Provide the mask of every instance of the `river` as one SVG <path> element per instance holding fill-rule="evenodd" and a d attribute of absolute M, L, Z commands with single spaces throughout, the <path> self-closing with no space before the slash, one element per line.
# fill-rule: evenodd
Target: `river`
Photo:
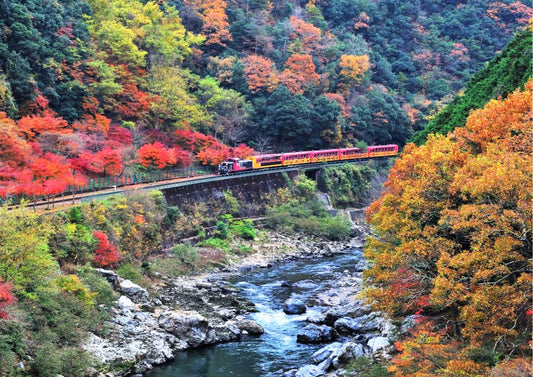
<path fill-rule="evenodd" d="M 355 249 L 347 253 L 325 258 L 288 261 L 269 268 L 260 268 L 248 271 L 229 281 L 242 289 L 242 294 L 254 303 L 258 311 L 249 316 L 263 326 L 265 333 L 259 337 L 247 337 L 239 342 L 227 343 L 178 353 L 175 360 L 169 364 L 157 367 L 148 375 L 152 377 L 272 377 L 283 375 L 283 371 L 299 367 L 310 362 L 310 356 L 325 344 L 301 344 L 296 342 L 296 335 L 307 324 L 306 317 L 325 310 L 322 295 L 331 295 L 348 277 L 352 278 L 360 268 L 362 256 L 360 249 Z M 301 315 L 288 315 L 283 312 L 283 303 L 289 298 L 301 299 L 308 307 L 307 312 Z"/>

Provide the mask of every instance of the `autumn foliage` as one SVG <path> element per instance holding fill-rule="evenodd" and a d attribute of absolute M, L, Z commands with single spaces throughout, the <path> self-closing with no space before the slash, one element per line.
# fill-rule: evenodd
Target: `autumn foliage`
<path fill-rule="evenodd" d="M 354 55 L 342 55 L 339 63 L 340 71 L 340 75 L 342 82 L 340 86 L 342 91 L 348 90 L 351 86 L 355 84 L 360 83 L 365 74 L 370 68 L 370 61 L 368 55 L 362 55 L 358 56 Z"/>
<path fill-rule="evenodd" d="M 100 267 L 112 266 L 117 263 L 120 259 L 120 254 L 116 246 L 115 246 L 109 241 L 107 236 L 104 232 L 98 231 L 94 231 L 93 235 L 98 241 L 98 243 L 94 258 L 95 263 Z"/>
<path fill-rule="evenodd" d="M 4 319 L 8 318 L 8 314 L 5 312 L 5 308 L 10 305 L 14 303 L 16 301 L 15 297 L 11 291 L 12 291 L 12 285 L 8 283 L 0 281 L 0 319 Z"/>
<path fill-rule="evenodd" d="M 321 30 L 315 26 L 295 16 L 291 16 L 289 19 L 289 23 L 293 31 L 293 39 L 297 39 L 301 44 L 303 50 L 309 53 L 317 48 L 321 40 Z"/>
<path fill-rule="evenodd" d="M 205 0 L 201 1 L 197 0 L 186 0 L 185 3 L 193 7 L 198 12 L 199 16 L 203 22 L 202 29 L 202 33 L 206 38 L 206 44 L 217 44 L 225 46 L 225 42 L 230 41 L 232 38 L 229 29 L 228 17 L 225 12 L 226 8 L 226 2 L 223 0 Z"/>
<path fill-rule="evenodd" d="M 283 85 L 287 86 L 290 92 L 294 94 L 302 94 L 305 90 L 314 85 L 318 85 L 320 78 L 316 72 L 316 68 L 311 56 L 307 54 L 294 54 L 286 61 L 285 68 L 279 76 L 280 81 Z"/>
<path fill-rule="evenodd" d="M 489 353 L 504 355 L 528 355 L 531 335 L 531 261 L 532 211 L 531 207 L 533 172 L 531 158 L 532 80 L 523 91 L 517 91 L 504 100 L 493 100 L 482 109 L 472 112 L 465 126 L 448 136 L 432 136 L 423 147 L 408 145 L 390 173 L 385 192 L 380 199 L 372 204 L 367 213 L 370 223 L 377 229 L 377 237 L 370 240 L 365 250 L 366 257 L 373 261 L 373 266 L 365 275 L 374 285 L 365 292 L 376 306 L 396 316 L 415 313 L 439 313 L 431 325 L 417 330 L 413 337 L 400 344 L 401 355 L 395 359 L 393 370 L 397 376 L 416 376 L 463 375 L 467 376 L 482 375 L 491 365 L 469 358 L 473 350 L 486 347 Z"/>
<path fill-rule="evenodd" d="M 247 79 L 250 92 L 257 92 L 263 90 L 268 92 L 272 92 L 277 88 L 279 81 L 273 62 L 267 58 L 257 55 L 250 55 L 243 60 L 245 68 L 245 72 Z"/>
<path fill-rule="evenodd" d="M 218 142 L 201 151 L 196 156 L 199 162 L 204 165 L 213 165 L 215 166 L 226 160 L 230 157 L 230 149 L 226 146 Z"/>
<path fill-rule="evenodd" d="M 169 162 L 171 158 L 169 150 L 162 144 L 158 142 L 151 144 L 146 144 L 140 147 L 137 153 L 139 157 L 139 163 L 145 167 L 150 168 L 164 168 Z"/>

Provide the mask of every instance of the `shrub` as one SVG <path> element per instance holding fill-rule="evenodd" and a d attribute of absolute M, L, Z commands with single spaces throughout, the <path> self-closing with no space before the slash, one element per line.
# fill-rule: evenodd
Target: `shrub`
<path fill-rule="evenodd" d="M 24 355 L 26 350 L 26 345 L 24 341 L 25 334 L 21 324 L 15 321 L 3 319 L 0 319 L 0 375 L 5 376 L 16 376 L 20 370 L 16 365 L 17 359 Z"/>
<path fill-rule="evenodd" d="M 201 246 L 210 247 L 218 249 L 220 249 L 226 252 L 230 252 L 231 248 L 226 240 L 224 240 L 217 238 L 209 238 L 198 244 Z"/>
<path fill-rule="evenodd" d="M 88 288 L 84 286 L 78 276 L 74 275 L 64 275 L 58 277 L 55 281 L 56 284 L 60 289 L 68 294 L 71 294 L 78 298 L 81 302 L 89 307 L 94 306 L 94 299 L 97 293 L 92 293 Z"/>
<path fill-rule="evenodd" d="M 112 266 L 117 263 L 120 259 L 120 254 L 117 248 L 109 242 L 107 236 L 104 232 L 98 231 L 94 231 L 93 236 L 98 240 L 98 244 L 96 250 L 94 260 L 96 264 L 100 267 Z"/>
<path fill-rule="evenodd" d="M 69 223 L 62 226 L 51 235 L 49 243 L 50 250 L 60 261 L 60 263 L 71 262 L 83 264 L 89 260 L 94 253 L 98 244 L 98 241 L 86 226 L 76 223 Z"/>
<path fill-rule="evenodd" d="M 83 222 L 83 215 L 81 209 L 78 207 L 72 207 L 69 211 L 67 217 L 68 215 L 68 219 L 71 223 L 78 224 L 82 224 Z"/>
<path fill-rule="evenodd" d="M 198 254 L 195 248 L 187 244 L 181 244 L 175 246 L 171 249 L 172 253 L 182 262 L 191 264 L 195 262 L 198 256 Z"/>
<path fill-rule="evenodd" d="M 49 223 L 40 219 L 37 215 L 26 209 L 14 209 L 9 211 L 4 208 L 0 208 L 0 243 L 1 247 L 0 258 L 0 279 L 11 282 L 17 291 L 17 295 L 21 296 L 32 297 L 39 287 L 46 285 L 49 279 L 57 273 L 58 265 L 49 253 L 48 239 L 51 228 Z"/>
<path fill-rule="evenodd" d="M 258 231 L 254 228 L 252 220 L 248 219 L 244 220 L 232 221 L 230 228 L 232 233 L 238 237 L 247 240 L 251 240 L 255 239 Z"/>
<path fill-rule="evenodd" d="M 126 263 L 121 266 L 120 267 L 117 271 L 118 274 L 123 278 L 128 279 L 137 284 L 141 282 L 142 278 L 142 274 L 139 268 L 130 263 Z"/>
<path fill-rule="evenodd" d="M 12 285 L 9 283 L 5 283 L 0 280 L 0 319 L 4 319 L 8 318 L 8 314 L 5 312 L 5 308 L 10 305 L 14 303 L 16 301 L 15 297 L 12 292 Z"/>
<path fill-rule="evenodd" d="M 222 239 L 226 239 L 228 236 L 229 231 L 228 226 L 224 221 L 217 221 L 216 228 L 217 228 L 216 233 L 216 237 Z"/>
<path fill-rule="evenodd" d="M 114 305 L 116 300 L 117 296 L 115 292 L 107 280 L 94 270 L 90 267 L 86 266 L 78 270 L 78 274 L 80 277 L 83 284 L 89 288 L 91 292 L 97 293 L 94 297 L 95 303 L 100 304 L 104 304 L 110 306 Z"/>
<path fill-rule="evenodd" d="M 349 362 L 347 366 L 346 365 L 347 376 L 352 377 L 388 377 L 392 376 L 385 366 L 379 364 L 375 364 L 372 359 L 367 357 L 361 356 L 362 357 L 357 357 Z"/>

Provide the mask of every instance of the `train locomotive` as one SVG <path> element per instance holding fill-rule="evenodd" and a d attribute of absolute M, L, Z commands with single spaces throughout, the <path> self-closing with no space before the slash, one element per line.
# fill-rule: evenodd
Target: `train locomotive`
<path fill-rule="evenodd" d="M 230 174 L 249 170 L 288 166 L 295 165 L 300 165 L 329 162 L 334 161 L 347 161 L 354 160 L 396 156 L 398 153 L 398 145 L 392 144 L 388 145 L 367 146 L 366 150 L 359 148 L 351 148 L 307 151 L 257 155 L 241 159 L 233 157 L 221 163 L 218 168 L 218 174 Z"/>

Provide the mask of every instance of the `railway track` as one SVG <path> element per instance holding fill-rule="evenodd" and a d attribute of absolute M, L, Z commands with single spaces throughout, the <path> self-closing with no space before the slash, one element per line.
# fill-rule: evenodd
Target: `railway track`
<path fill-rule="evenodd" d="M 178 187 L 195 185 L 222 180 L 228 180 L 239 178 L 265 174 L 273 174 L 298 170 L 316 170 L 324 167 L 341 166 L 347 163 L 366 163 L 370 159 L 364 159 L 314 163 L 302 165 L 293 165 L 289 166 L 254 170 L 247 170 L 225 175 L 212 174 L 189 177 L 183 177 L 171 179 L 164 179 L 151 182 L 124 185 L 101 189 L 96 188 L 91 191 L 64 194 L 32 202 L 26 202 L 23 205 L 36 211 L 49 212 L 55 211 L 86 202 L 102 199 L 113 195 L 133 193 L 142 190 L 163 190 Z M 17 208 L 21 205 L 12 205 L 7 208 Z M 373 159 L 390 158 L 388 157 L 380 157 Z"/>

